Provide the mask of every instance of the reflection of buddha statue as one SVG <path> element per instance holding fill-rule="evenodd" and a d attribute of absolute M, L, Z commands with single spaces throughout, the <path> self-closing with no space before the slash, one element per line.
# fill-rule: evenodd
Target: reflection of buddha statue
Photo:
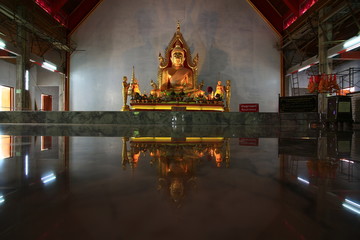
<path fill-rule="evenodd" d="M 178 90 L 192 88 L 192 81 L 191 81 L 193 73 L 190 69 L 184 67 L 185 55 L 185 51 L 181 48 L 180 44 L 177 44 L 175 48 L 172 50 L 171 54 L 171 58 L 170 58 L 172 65 L 171 67 L 168 67 L 163 70 L 162 79 L 162 84 L 161 89 L 169 89 Z"/>

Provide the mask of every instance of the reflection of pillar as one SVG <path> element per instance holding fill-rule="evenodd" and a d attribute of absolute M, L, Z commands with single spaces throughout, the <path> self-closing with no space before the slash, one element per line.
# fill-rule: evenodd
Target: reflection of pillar
<path fill-rule="evenodd" d="M 328 176 L 322 177 L 320 172 L 317 183 L 318 190 L 317 193 L 317 200 L 316 215 L 319 220 L 324 213 L 325 208 L 326 210 L 326 197 L 329 181 Z M 317 159 L 318 163 L 320 161 L 328 161 L 328 157 L 327 137 L 324 137 L 320 135 L 318 139 Z"/>
<path fill-rule="evenodd" d="M 327 42 L 332 40 L 332 25 L 327 22 L 328 23 L 321 23 L 320 21 L 319 25 L 318 34 L 318 45 L 319 67 L 319 74 L 330 74 L 332 73 L 331 64 L 331 60 L 329 59 L 327 54 L 328 48 Z M 327 112 L 327 102 L 326 93 L 319 93 L 318 102 L 318 108 L 319 106 L 318 112 L 321 113 L 326 114 Z M 319 19 L 322 19 L 323 16 L 326 15 L 326 8 L 322 8 L 319 12 Z"/>
<path fill-rule="evenodd" d="M 21 111 L 22 110 L 31 110 L 30 101 L 29 82 L 26 82 L 26 80 L 29 81 L 29 75 L 25 72 L 30 70 L 30 63 L 29 59 L 30 51 L 30 46 L 29 35 L 24 26 L 18 23 L 17 30 L 17 45 L 19 46 L 21 55 L 16 58 L 16 79 L 15 102 L 15 110 Z M 26 18 L 25 13 L 25 6 L 19 6 L 18 13 L 22 17 Z"/>
<path fill-rule="evenodd" d="M 20 160 L 21 164 L 21 169 L 18 176 L 19 178 L 20 183 L 20 187 L 25 186 L 27 179 L 29 175 L 30 162 L 29 157 L 32 144 L 24 144 L 24 142 L 28 143 L 33 141 L 33 138 L 29 137 L 26 137 L 16 136 L 14 140 L 14 150 L 16 158 Z"/>
<path fill-rule="evenodd" d="M 63 187 L 64 185 L 63 191 L 65 195 L 69 193 L 70 193 L 70 176 L 69 169 L 70 171 L 69 160 L 69 136 L 59 136 L 58 139 L 59 162 L 63 163 L 63 171 L 61 175 L 63 176 Z"/>

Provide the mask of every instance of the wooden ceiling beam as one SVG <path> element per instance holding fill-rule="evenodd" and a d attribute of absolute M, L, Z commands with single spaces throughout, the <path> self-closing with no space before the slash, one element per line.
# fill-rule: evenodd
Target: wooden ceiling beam
<path fill-rule="evenodd" d="M 299 4 L 297 0 L 282 0 L 283 4 L 284 2 L 285 4 L 291 11 L 295 16 L 299 16 L 299 8 L 300 8 Z"/>

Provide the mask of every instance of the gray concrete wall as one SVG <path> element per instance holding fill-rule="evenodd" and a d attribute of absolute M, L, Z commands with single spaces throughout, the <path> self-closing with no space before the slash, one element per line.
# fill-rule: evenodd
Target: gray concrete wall
<path fill-rule="evenodd" d="M 16 83 L 16 67 L 15 65 L 8 62 L 0 59 L 0 85 L 1 85 L 9 87 L 15 87 Z"/>
<path fill-rule="evenodd" d="M 123 75 L 131 76 L 132 66 L 135 66 L 136 75 L 140 82 L 141 90 L 150 93 L 150 79 L 156 80 L 157 76 L 158 57 L 159 51 L 163 54 L 176 29 L 177 20 L 181 21 L 181 31 L 193 54 L 200 53 L 199 80 L 205 81 L 204 90 L 208 86 L 215 87 L 219 75 L 224 82 L 228 79 L 232 81 L 232 100 L 231 105 L 232 111 L 238 111 L 239 103 L 259 103 L 261 112 L 276 112 L 278 108 L 278 95 L 280 91 L 280 55 L 275 46 L 278 39 L 277 35 L 272 30 L 245 0 L 200 0 L 196 1 L 186 0 L 182 1 L 166 0 L 137 0 L 129 1 L 107 0 L 101 3 L 71 37 L 77 44 L 77 50 L 71 56 L 70 89 L 70 110 L 77 111 L 119 111 L 123 105 L 121 96 Z"/>
<path fill-rule="evenodd" d="M 63 110 L 63 83 L 64 75 L 46 70 L 37 65 L 33 65 L 30 70 L 30 74 L 29 87 L 31 99 L 31 106 L 33 110 L 40 109 L 40 93 L 48 94 L 53 96 L 53 110 Z M 0 85 L 16 88 L 16 65 L 0 59 Z"/>
<path fill-rule="evenodd" d="M 35 97 L 36 101 L 37 110 L 41 110 L 41 94 L 51 95 L 52 97 L 52 111 L 59 111 L 59 87 L 55 86 L 38 86 L 36 89 L 35 93 Z"/>

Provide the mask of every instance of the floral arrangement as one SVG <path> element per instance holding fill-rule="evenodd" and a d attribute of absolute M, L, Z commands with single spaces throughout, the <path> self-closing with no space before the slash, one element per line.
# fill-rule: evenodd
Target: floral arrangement
<path fill-rule="evenodd" d="M 172 91 L 164 91 L 158 96 L 150 93 L 149 96 L 145 94 L 139 95 L 141 94 L 137 93 L 131 98 L 131 102 L 136 103 L 171 103 L 175 102 L 180 103 L 188 103 L 209 104 L 221 104 L 222 102 L 222 97 L 220 96 L 212 96 L 212 92 L 208 95 L 202 94 L 186 93 L 183 91 L 178 92 Z"/>

